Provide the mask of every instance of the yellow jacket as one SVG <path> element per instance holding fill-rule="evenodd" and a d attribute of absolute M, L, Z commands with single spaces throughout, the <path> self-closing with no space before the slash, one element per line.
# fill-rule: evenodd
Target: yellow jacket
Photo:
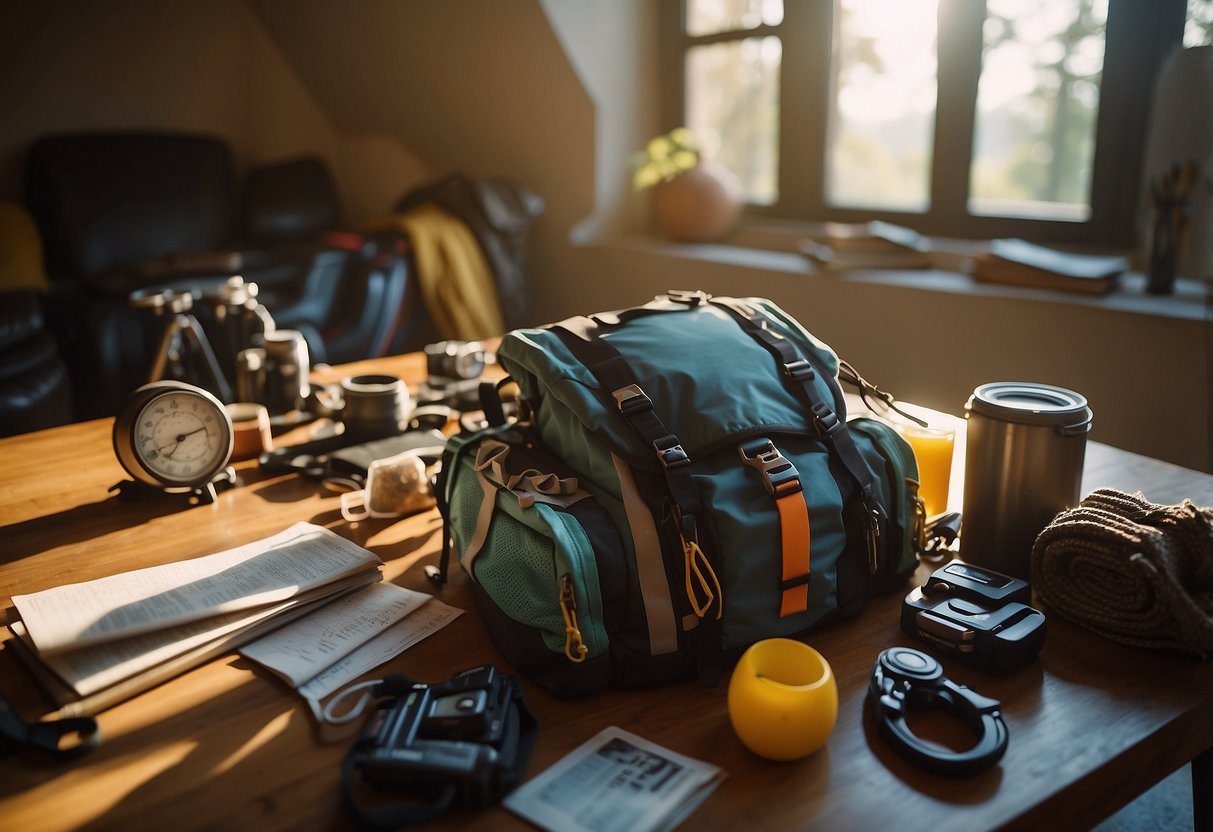
<path fill-rule="evenodd" d="M 422 298 L 439 331 L 445 339 L 476 340 L 504 334 L 504 323 L 494 278 L 477 240 L 465 223 L 437 205 L 425 202 L 403 214 L 394 215 L 372 224 L 370 231 L 393 228 L 404 233 L 411 241 Z"/>

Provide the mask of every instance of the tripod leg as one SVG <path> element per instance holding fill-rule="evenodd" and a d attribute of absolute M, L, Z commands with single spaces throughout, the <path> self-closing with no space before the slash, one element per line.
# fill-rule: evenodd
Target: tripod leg
<path fill-rule="evenodd" d="M 182 334 L 202 359 L 202 370 L 210 383 L 209 389 L 213 390 L 221 401 L 228 403 L 233 401 L 232 390 L 205 335 L 196 319 L 188 315 L 180 315 Z"/>
<path fill-rule="evenodd" d="M 170 357 L 172 357 L 174 364 L 178 364 L 181 351 L 181 336 L 182 326 L 176 315 L 173 320 L 169 323 L 161 339 L 158 350 L 148 377 L 148 383 L 165 379 Z"/>

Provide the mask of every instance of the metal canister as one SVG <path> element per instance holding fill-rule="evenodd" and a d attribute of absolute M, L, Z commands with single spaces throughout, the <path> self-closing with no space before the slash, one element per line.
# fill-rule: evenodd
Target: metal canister
<path fill-rule="evenodd" d="M 267 333 L 264 338 L 265 364 L 265 402 L 271 413 L 278 414 L 301 408 L 310 393 L 310 363 L 307 342 L 301 332 L 283 329 Z"/>
<path fill-rule="evenodd" d="M 1084 396 L 1061 387 L 1027 382 L 993 382 L 977 387 L 965 406 L 967 432 L 961 554 L 966 561 L 1026 580 L 1029 576 L 1029 557 L 1035 538 L 1060 511 L 1079 504 L 1087 434 L 1092 426 L 1092 413 Z"/>

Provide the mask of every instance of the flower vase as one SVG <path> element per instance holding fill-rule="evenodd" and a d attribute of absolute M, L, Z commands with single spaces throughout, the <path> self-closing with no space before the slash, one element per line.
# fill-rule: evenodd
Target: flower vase
<path fill-rule="evenodd" d="M 739 183 L 730 172 L 709 162 L 701 162 L 692 168 L 654 186 L 652 196 L 653 215 L 659 229 L 666 237 L 678 241 L 703 243 L 720 241 L 732 231 L 740 214 L 742 203 Z"/>

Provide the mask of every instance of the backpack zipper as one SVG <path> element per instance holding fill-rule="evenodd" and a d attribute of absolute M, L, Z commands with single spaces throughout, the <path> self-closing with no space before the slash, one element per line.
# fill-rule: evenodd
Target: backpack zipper
<path fill-rule="evenodd" d="M 589 649 L 583 642 L 576 615 L 576 602 L 571 575 L 566 573 L 560 577 L 559 598 L 558 600 L 565 624 L 565 655 L 572 663 L 579 663 L 584 662 Z"/>

